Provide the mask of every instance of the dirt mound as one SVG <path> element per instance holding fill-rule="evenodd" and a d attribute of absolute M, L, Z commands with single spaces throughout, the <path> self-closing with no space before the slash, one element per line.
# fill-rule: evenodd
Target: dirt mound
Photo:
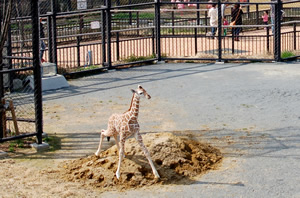
<path fill-rule="evenodd" d="M 135 139 L 131 138 L 126 141 L 125 146 L 126 156 L 122 162 L 120 181 L 116 179 L 115 173 L 117 169 L 118 159 L 116 145 L 107 150 L 102 152 L 100 157 L 92 156 L 66 162 L 63 164 L 62 173 L 63 177 L 69 181 L 81 182 L 88 186 L 101 187 L 100 190 L 133 188 L 150 185 L 157 183 L 162 184 L 187 183 L 192 182 L 193 177 L 215 167 L 221 161 L 222 157 L 221 152 L 217 149 L 209 145 L 200 143 L 196 141 L 192 140 L 187 137 L 179 137 L 169 133 L 143 134 L 144 142 L 149 151 L 157 169 L 161 177 L 159 180 L 155 179 L 150 166 L 147 160 Z"/>

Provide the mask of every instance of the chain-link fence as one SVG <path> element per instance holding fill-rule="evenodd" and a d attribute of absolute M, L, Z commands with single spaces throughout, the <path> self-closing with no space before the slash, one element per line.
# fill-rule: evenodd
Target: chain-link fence
<path fill-rule="evenodd" d="M 31 136 L 38 136 L 38 143 L 41 143 L 42 125 L 42 113 L 41 80 L 39 52 L 39 45 L 38 6 L 37 1 L 29 1 L 25 4 L 24 1 L 10 0 L 1 0 L 0 13 L 1 35 L 1 42 L 5 43 L 0 48 L 1 60 L 0 67 L 0 81 L 1 107 L 0 118 L 1 122 L 0 133 L 0 142 Z"/>

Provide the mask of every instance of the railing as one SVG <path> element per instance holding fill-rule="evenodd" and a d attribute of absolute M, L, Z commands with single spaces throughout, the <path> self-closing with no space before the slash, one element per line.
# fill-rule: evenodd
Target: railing
<path fill-rule="evenodd" d="M 172 3 L 168 1 L 154 2 L 150 1 L 139 4 L 120 5 L 115 2 L 111 5 L 91 9 L 68 12 L 50 13 L 41 16 L 48 21 L 45 41 L 48 47 L 45 59 L 56 62 L 61 73 L 78 72 L 76 71 L 99 69 L 158 59 L 181 60 L 211 60 L 216 61 L 241 60 L 280 60 L 281 51 L 298 50 L 298 28 L 299 24 L 296 20 L 300 12 L 300 7 L 287 7 L 291 4 L 285 2 L 284 13 L 284 20 L 278 23 L 280 16 L 275 24 L 263 25 L 261 17 L 264 11 L 269 10 L 270 4 L 276 6 L 278 11 L 281 4 L 276 2 L 249 3 L 250 9 L 244 9 L 243 26 L 237 26 L 233 28 L 241 27 L 243 31 L 239 36 L 240 42 L 236 42 L 232 33 L 232 27 L 219 25 L 215 27 L 220 29 L 221 34 L 215 35 L 213 40 L 209 34 L 212 27 L 209 24 L 208 9 L 206 8 L 207 2 L 189 2 L 197 5 L 191 9 L 173 9 L 178 3 Z M 17 50 L 21 42 L 13 41 L 15 47 L 14 55 L 30 54 L 30 50 Z M 281 26 L 289 29 L 281 32 L 276 30 L 274 35 L 270 29 L 276 29 Z M 91 29 L 91 22 L 98 22 L 99 28 Z M 290 20 L 295 21 L 293 26 L 284 22 Z M 230 19 L 230 8 L 224 15 Z M 57 22 L 55 32 L 53 28 L 53 21 Z M 56 38 L 49 33 L 56 32 Z M 30 42 L 25 36 L 23 42 Z M 227 35 L 223 35 L 223 30 L 227 30 Z M 239 3 L 245 6 L 246 3 Z M 56 52 L 56 57 L 52 54 Z"/>

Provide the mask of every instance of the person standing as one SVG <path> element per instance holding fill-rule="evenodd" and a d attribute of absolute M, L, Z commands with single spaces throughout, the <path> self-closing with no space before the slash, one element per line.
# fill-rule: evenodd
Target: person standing
<path fill-rule="evenodd" d="M 235 22 L 235 25 L 242 25 L 242 17 L 243 11 L 240 7 L 240 4 L 234 4 L 234 9 L 232 10 L 231 17 L 232 17 L 231 22 Z M 232 28 L 233 36 L 235 41 L 239 41 L 239 35 L 242 29 L 241 27 L 234 27 Z"/>
<path fill-rule="evenodd" d="M 268 20 L 269 16 L 268 15 L 268 11 L 264 11 L 264 15 L 262 16 L 263 22 L 265 25 L 268 25 Z"/>
<path fill-rule="evenodd" d="M 221 15 L 223 20 L 224 20 L 225 14 L 225 10 L 228 6 L 229 8 L 228 0 L 225 0 L 223 4 L 221 6 Z"/>
<path fill-rule="evenodd" d="M 44 43 L 43 38 L 45 38 L 44 29 L 42 21 L 42 18 L 40 18 L 40 62 L 42 63 L 46 61 L 43 59 L 44 52 L 46 48 L 45 41 Z"/>
<path fill-rule="evenodd" d="M 274 34 L 274 29 L 275 29 L 274 25 L 275 19 L 275 4 L 271 4 L 270 6 L 270 10 L 271 14 L 270 12 L 271 20 L 272 28 L 271 26 L 272 31 L 272 34 Z M 270 1 L 274 1 L 276 0 L 272 0 Z"/>
<path fill-rule="evenodd" d="M 218 23 L 218 11 L 216 7 L 216 6 L 215 2 L 213 5 L 212 3 L 212 7 L 209 9 L 208 16 L 209 18 L 210 16 L 210 26 L 212 26 L 212 36 L 213 36 L 212 38 L 214 39 L 214 36 L 216 32 Z"/>

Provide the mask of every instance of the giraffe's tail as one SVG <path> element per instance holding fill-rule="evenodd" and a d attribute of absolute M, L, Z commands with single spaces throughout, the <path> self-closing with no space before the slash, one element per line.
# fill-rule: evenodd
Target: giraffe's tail
<path fill-rule="evenodd" d="M 107 137 L 107 141 L 109 142 L 110 141 L 110 137 L 108 135 Z"/>

